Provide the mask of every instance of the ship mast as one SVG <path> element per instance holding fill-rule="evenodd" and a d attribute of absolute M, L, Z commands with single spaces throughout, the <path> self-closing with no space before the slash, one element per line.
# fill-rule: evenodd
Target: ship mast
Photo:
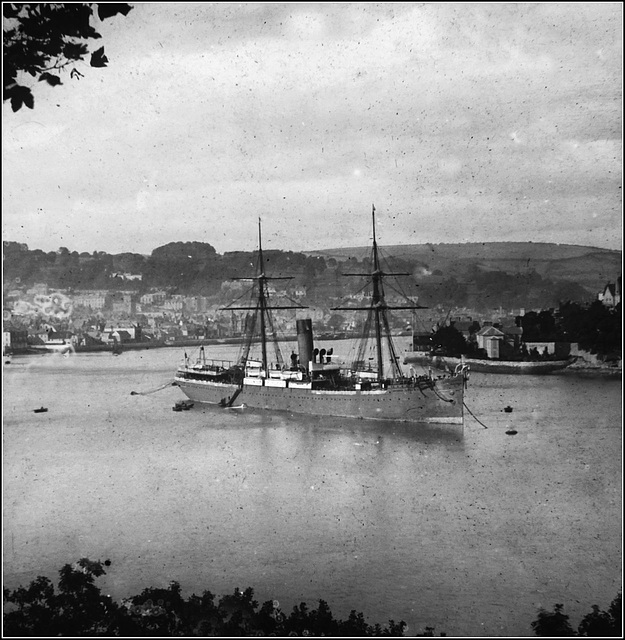
<path fill-rule="evenodd" d="M 383 352 L 382 345 L 383 339 L 382 334 L 383 330 L 389 353 L 393 377 L 402 377 L 402 373 L 398 363 L 398 358 L 391 334 L 387 313 L 388 309 L 423 309 L 421 305 L 389 306 L 385 300 L 383 282 L 383 278 L 387 276 L 408 276 L 412 274 L 405 272 L 392 273 L 383 271 L 381 267 L 376 235 L 375 220 L 375 206 L 372 206 L 373 247 L 372 251 L 373 267 L 371 273 L 345 273 L 344 276 L 365 276 L 371 278 L 372 288 L 372 295 L 371 304 L 367 307 L 335 307 L 331 310 L 359 310 L 368 311 L 368 316 L 365 326 L 366 328 L 362 346 L 358 353 L 363 353 L 368 331 L 372 320 L 374 325 L 377 356 L 377 370 L 378 380 L 382 381 L 385 377 Z"/>
<path fill-rule="evenodd" d="M 258 300 L 257 304 L 260 314 L 260 326 L 262 353 L 262 358 L 263 368 L 267 373 L 268 369 L 267 348 L 265 317 L 267 311 L 266 280 L 266 275 L 264 272 L 264 262 L 262 248 L 262 237 L 261 222 L 259 217 L 258 226 L 259 249 L 258 252 L 258 270 L 259 274 L 257 277 L 259 289 Z"/>
<path fill-rule="evenodd" d="M 272 307 L 268 305 L 269 300 L 267 280 L 290 280 L 293 276 L 266 276 L 264 269 L 264 260 L 262 246 L 262 237 L 261 218 L 258 222 L 258 255 L 256 271 L 256 276 L 244 278 L 232 278 L 236 280 L 252 280 L 256 282 L 258 287 L 258 292 L 255 306 L 249 306 L 235 307 L 229 306 L 221 308 L 221 310 L 243 310 L 254 311 L 253 325 L 250 329 L 247 343 L 241 360 L 244 367 L 246 365 L 254 334 L 254 330 L 257 317 L 260 323 L 260 335 L 262 359 L 262 368 L 268 377 L 269 366 L 267 350 L 267 327 L 268 321 L 273 333 L 273 325 L 270 314 L 271 309 L 303 309 L 308 308 L 301 305 Z M 279 364 L 283 364 L 275 333 L 273 336 L 277 359 Z"/>
<path fill-rule="evenodd" d="M 384 371 L 382 349 L 381 324 L 381 317 L 386 321 L 383 289 L 382 286 L 382 272 L 380 268 L 375 229 L 375 208 L 372 204 L 373 249 L 373 264 L 372 283 L 373 287 L 372 308 L 375 313 L 375 323 L 376 341 L 378 365 L 378 379 L 382 381 Z M 392 361 L 396 356 L 392 343 L 389 338 L 389 343 Z"/>

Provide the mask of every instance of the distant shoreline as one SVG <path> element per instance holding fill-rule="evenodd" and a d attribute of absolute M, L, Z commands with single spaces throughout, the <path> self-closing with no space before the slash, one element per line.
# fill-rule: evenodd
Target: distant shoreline
<path fill-rule="evenodd" d="M 122 355 L 127 351 L 145 350 L 167 348 L 181 348 L 241 344 L 246 341 L 244 337 L 231 337 L 229 338 L 210 338 L 198 340 L 182 340 L 173 342 L 157 341 L 147 341 L 136 343 L 122 343 L 122 350 L 115 355 Z M 622 377 L 622 361 L 619 360 L 618 364 L 594 363 L 587 361 L 583 356 L 579 356 L 578 360 L 564 369 L 558 371 L 557 374 L 605 377 Z M 112 345 L 94 345 L 90 346 L 76 346 L 72 349 L 77 353 L 95 353 L 104 352 L 113 353 Z M 13 349 L 10 355 L 44 355 L 53 354 L 53 351 L 46 351 L 27 348 Z M 283 337 L 282 342 L 297 342 L 297 335 Z M 321 339 L 325 341 L 329 341 L 350 338 L 336 337 L 337 338 L 326 337 Z"/>
<path fill-rule="evenodd" d="M 180 340 L 169 342 L 157 340 L 151 341 L 121 343 L 121 353 L 127 351 L 179 347 L 193 347 L 242 344 L 246 341 L 246 337 L 230 337 L 228 338 L 211 338 L 192 340 Z M 113 352 L 113 345 L 106 344 L 88 345 L 74 345 L 69 349 L 79 353 Z M 44 349 L 29 347 L 19 347 L 17 348 L 12 348 L 9 355 L 43 355 L 56 352 L 51 348 L 48 352 Z M 297 335 L 286 336 L 279 341 L 283 342 L 293 342 L 297 341 Z M 331 340 L 334 338 L 324 338 L 324 340 Z"/>

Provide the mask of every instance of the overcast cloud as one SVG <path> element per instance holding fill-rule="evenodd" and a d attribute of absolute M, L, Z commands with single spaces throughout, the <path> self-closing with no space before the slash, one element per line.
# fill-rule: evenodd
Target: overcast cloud
<path fill-rule="evenodd" d="M 131 12 L 100 25 L 109 66 L 104 69 L 80 68 L 85 77 L 53 88 L 36 83 L 34 111 L 24 108 L 15 114 L 3 104 L 3 239 L 27 243 L 31 249 L 150 253 L 156 247 L 175 240 L 210 242 L 219 252 L 254 249 L 257 217 L 262 217 L 266 248 L 304 250 L 369 244 L 371 203 L 378 212 L 378 237 L 381 244 L 493 241 L 557 242 L 621 249 L 622 236 L 622 3 L 405 3 L 134 3 Z"/>

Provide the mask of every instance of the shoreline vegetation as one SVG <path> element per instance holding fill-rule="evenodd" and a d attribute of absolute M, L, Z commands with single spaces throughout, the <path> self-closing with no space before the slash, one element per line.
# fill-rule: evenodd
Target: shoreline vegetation
<path fill-rule="evenodd" d="M 403 621 L 389 620 L 386 626 L 368 624 L 363 614 L 352 610 L 346 620 L 335 619 L 326 601 L 320 599 L 315 610 L 302 602 L 286 616 L 277 600 L 268 600 L 260 606 L 251 587 L 218 597 L 206 590 L 201 594 L 183 598 L 180 583 L 172 581 L 167 588 L 146 588 L 138 595 L 124 598 L 117 602 L 95 585 L 95 579 L 106 574 L 105 568 L 111 565 L 111 560 L 95 561 L 83 558 L 71 565 L 67 564 L 60 569 L 57 589 L 48 577 L 39 576 L 26 588 L 4 589 L 3 637 L 47 637 L 60 636 L 139 637 L 200 636 L 235 637 L 251 636 L 266 637 L 403 637 L 408 625 Z M 596 604 L 581 621 L 575 632 L 561 604 L 555 604 L 552 612 L 539 608 L 536 619 L 528 625 L 537 636 L 560 637 L 566 636 L 605 637 L 622 637 L 622 601 L 620 591 L 604 612 Z M 431 637 L 436 636 L 434 627 L 428 627 L 416 637 Z"/>

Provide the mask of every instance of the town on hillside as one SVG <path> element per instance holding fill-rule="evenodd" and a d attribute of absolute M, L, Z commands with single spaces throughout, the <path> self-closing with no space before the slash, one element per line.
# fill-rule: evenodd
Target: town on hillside
<path fill-rule="evenodd" d="M 3 352 L 16 354 L 43 351 L 110 351 L 119 353 L 122 349 L 196 345 L 215 341 L 239 341 L 245 336 L 246 312 L 224 310 L 225 302 L 239 297 L 248 285 L 238 280 L 224 280 L 218 296 L 188 295 L 155 288 L 142 292 L 136 288 L 123 288 L 124 283 L 139 284 L 143 276 L 131 273 L 113 273 L 117 289 L 71 289 L 53 288 L 44 283 L 36 283 L 31 287 L 4 286 L 3 315 Z M 621 359 L 621 279 L 620 275 L 596 293 L 594 301 L 563 303 L 558 308 L 506 309 L 501 306 L 487 310 L 461 306 L 446 308 L 440 304 L 417 311 L 395 312 L 392 316 L 392 330 L 398 335 L 412 335 L 415 350 L 431 348 L 431 336 L 443 326 L 452 326 L 468 341 L 484 345 L 485 336 L 497 332 L 503 346 L 507 344 L 537 350 L 544 355 L 570 355 L 579 346 L 612 361 Z M 336 313 L 330 308 L 341 299 L 357 308 L 368 294 L 362 291 L 334 292 L 320 305 L 308 292 L 305 286 L 295 283 L 283 288 L 271 287 L 269 294 L 274 298 L 296 302 L 313 321 L 316 335 L 327 339 L 357 336 L 362 329 L 363 314 L 346 310 Z M 273 314 L 285 337 L 294 335 L 295 321 L 293 311 L 278 311 Z M 402 297 L 392 291 L 386 296 L 388 304 L 402 304 Z M 486 349 L 486 357 L 498 357 Z M 414 295 L 409 301 L 419 301 Z"/>

